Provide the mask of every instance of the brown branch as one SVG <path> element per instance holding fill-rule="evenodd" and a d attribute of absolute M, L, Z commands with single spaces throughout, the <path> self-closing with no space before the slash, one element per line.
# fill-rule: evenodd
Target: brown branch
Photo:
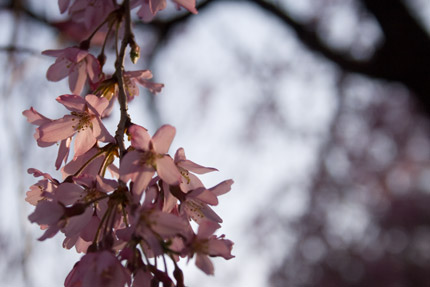
<path fill-rule="evenodd" d="M 130 5 L 129 0 L 124 0 L 122 7 L 123 11 L 123 15 L 125 22 L 125 30 L 120 49 L 118 57 L 115 64 L 116 71 L 115 72 L 115 77 L 118 83 L 118 99 L 120 106 L 120 122 L 118 123 L 117 130 L 115 134 L 115 138 L 119 147 L 120 151 L 120 159 L 124 155 L 126 151 L 124 143 L 124 134 L 127 126 L 130 122 L 130 117 L 128 114 L 127 99 L 125 90 L 124 77 L 124 66 L 125 54 L 127 46 L 132 42 L 134 42 L 134 36 L 131 29 L 131 24 Z"/>

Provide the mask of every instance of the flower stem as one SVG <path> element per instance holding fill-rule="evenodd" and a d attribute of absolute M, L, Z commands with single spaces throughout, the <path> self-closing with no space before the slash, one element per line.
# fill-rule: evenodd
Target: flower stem
<path fill-rule="evenodd" d="M 119 92 L 118 93 L 118 99 L 120 106 L 120 120 L 118 124 L 116 133 L 115 138 L 119 147 L 120 151 L 120 159 L 123 157 L 126 151 L 124 143 L 124 134 L 128 125 L 131 121 L 128 113 L 127 100 L 124 82 L 124 66 L 125 52 L 127 47 L 132 40 L 133 42 L 134 35 L 132 34 L 131 23 L 130 8 L 130 4 L 129 0 L 124 0 L 122 5 L 123 11 L 123 16 L 125 20 L 125 31 L 124 36 L 122 40 L 120 50 L 115 65 L 116 70 L 115 72 L 115 76 L 118 83 Z"/>

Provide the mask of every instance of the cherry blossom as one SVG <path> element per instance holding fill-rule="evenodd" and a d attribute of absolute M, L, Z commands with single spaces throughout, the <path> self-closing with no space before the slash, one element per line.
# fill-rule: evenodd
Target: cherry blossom
<path fill-rule="evenodd" d="M 40 179 L 27 190 L 25 200 L 36 207 L 28 217 L 31 222 L 37 223 L 44 232 L 39 240 L 50 238 L 60 232 L 65 235 L 63 247 L 69 249 L 73 247 L 80 253 L 85 253 L 79 262 L 75 264 L 63 284 L 68 287 L 119 286 L 146 287 L 158 285 L 184 287 L 184 274 L 177 263 L 183 256 L 190 260 L 195 254 L 197 267 L 209 275 L 215 272 L 209 257 L 219 256 L 229 260 L 234 257 L 231 253 L 233 242 L 214 234 L 224 220 L 211 208 L 218 205 L 218 196 L 230 191 L 233 180 L 226 180 L 211 188 L 206 188 L 198 176 L 218 169 L 199 165 L 186 158 L 183 147 L 178 149 L 172 159 L 168 152 L 177 130 L 171 125 L 162 125 L 151 138 L 146 128 L 134 123 L 127 111 L 127 105 L 139 92 L 139 84 L 153 93 L 160 93 L 164 84 L 151 82 L 152 74 L 149 70 L 124 71 L 126 49 L 131 48 L 130 61 L 136 63 L 136 53 L 139 49 L 134 38 L 130 9 L 139 8 L 137 14 L 145 21 L 150 21 L 158 12 L 166 7 L 166 0 L 132 0 L 116 1 L 94 0 L 58 0 L 61 13 L 68 12 L 71 18 L 67 23 L 68 29 L 81 29 L 88 37 L 77 47 L 44 51 L 43 54 L 58 58 L 47 70 L 47 79 L 56 82 L 68 76 L 71 93 L 57 97 L 57 101 L 71 112 L 58 119 L 50 119 L 37 112 L 33 107 L 23 112 L 28 122 L 36 126 L 34 137 L 39 147 L 48 147 L 58 143 L 58 154 L 54 167 L 61 169 L 62 179 L 58 180 L 49 174 L 32 168 L 27 172 Z M 120 118 L 114 139 L 102 122 L 110 113 L 117 99 L 120 107 Z M 106 77 L 103 70 L 105 61 L 105 48 L 112 42 L 116 49 L 115 72 Z M 196 14 L 195 0 L 172 0 L 178 8 L 182 7 Z M 98 48 L 93 37 L 98 33 L 101 38 L 97 40 L 102 46 L 99 56 L 102 66 L 88 50 Z M 87 82 L 90 93 L 83 97 L 79 96 Z M 166 262 L 170 258 L 175 270 L 169 271 Z M 68 157 L 73 144 L 73 156 Z M 130 143 L 125 141 L 125 135 L 129 136 Z"/>
<path fill-rule="evenodd" d="M 99 98 L 93 95 L 87 95 L 85 99 L 76 95 L 64 95 L 57 98 L 57 101 L 63 104 L 67 109 L 71 111 L 71 115 L 67 115 L 60 119 L 44 123 L 38 128 L 38 136 L 37 140 L 39 145 L 50 145 L 59 141 L 67 139 L 77 134 L 74 145 L 75 157 L 83 154 L 91 148 L 97 141 L 108 142 L 114 142 L 114 138 L 108 132 L 101 121 L 100 116 L 108 105 L 108 101 L 103 98 Z"/>
<path fill-rule="evenodd" d="M 69 78 L 69 85 L 70 89 L 73 94 L 81 94 L 84 86 L 88 78 L 92 82 L 98 82 L 100 75 L 100 65 L 97 59 L 87 51 L 74 47 L 57 50 L 47 50 L 42 52 L 42 54 L 53 57 L 57 57 L 55 63 L 50 66 L 47 72 L 47 79 L 54 82 L 59 81 L 68 76 Z"/>
<path fill-rule="evenodd" d="M 198 233 L 193 238 L 188 251 L 192 254 L 196 254 L 196 266 L 204 272 L 209 275 L 214 275 L 214 269 L 213 265 L 208 256 L 220 256 L 228 260 L 235 257 L 231 253 L 232 247 L 234 243 L 230 240 L 224 239 L 224 236 L 218 237 L 212 234 L 221 227 L 219 224 L 209 221 L 204 221 L 199 227 Z"/>
<path fill-rule="evenodd" d="M 64 13 L 68 10 L 69 14 L 76 23 L 84 22 L 86 29 L 95 29 L 98 25 L 102 23 L 105 18 L 114 10 L 118 8 L 118 6 L 114 1 L 98 0 L 60 0 L 58 1 L 60 12 Z"/>
<path fill-rule="evenodd" d="M 121 161 L 120 170 L 121 179 L 125 181 L 132 180 L 134 184 L 133 189 L 136 195 L 141 195 L 148 185 L 154 174 L 156 172 L 162 180 L 171 185 L 178 185 L 181 181 L 181 175 L 174 164 L 173 160 L 167 153 L 175 134 L 175 128 L 169 125 L 162 126 L 151 139 L 148 133 L 143 127 L 136 125 L 132 125 L 129 129 L 129 133 L 131 137 L 131 144 L 135 149 L 128 152 Z"/>
<path fill-rule="evenodd" d="M 141 6 L 137 13 L 137 14 L 143 21 L 148 22 L 154 18 L 158 11 L 165 9 L 167 5 L 165 0 L 133 0 L 132 3 L 132 7 L 136 7 Z M 183 7 L 192 13 L 197 15 L 197 11 L 195 8 L 195 0 L 171 0 L 176 4 L 178 8 Z"/>
<path fill-rule="evenodd" d="M 130 285 L 131 281 L 130 273 L 121 263 L 112 252 L 105 250 L 101 251 L 88 253 L 81 258 L 81 259 L 74 267 L 65 280 L 65 287 L 72 287 L 79 286 L 84 287 L 107 286 L 123 286 L 126 284 Z"/>

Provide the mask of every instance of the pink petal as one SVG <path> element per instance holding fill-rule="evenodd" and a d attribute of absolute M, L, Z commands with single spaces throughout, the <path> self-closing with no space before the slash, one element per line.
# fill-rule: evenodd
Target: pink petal
<path fill-rule="evenodd" d="M 173 126 L 169 125 L 162 125 L 164 126 L 160 127 L 154 135 L 152 139 L 152 143 L 156 152 L 160 154 L 164 154 L 167 153 L 174 138 L 176 131 L 176 130 Z"/>
<path fill-rule="evenodd" d="M 92 131 L 95 138 L 96 136 L 96 139 L 106 143 L 110 142 L 111 143 L 115 143 L 115 141 L 114 137 L 110 135 L 110 134 L 103 124 L 101 120 L 98 118 L 94 118 L 92 121 L 92 126 L 93 124 Z"/>
<path fill-rule="evenodd" d="M 95 114 L 99 116 L 103 114 L 104 110 L 108 107 L 110 101 L 105 98 L 98 97 L 94 95 L 90 94 L 85 97 L 85 101 L 89 104 L 89 107 L 93 108 L 96 113 Z"/>
<path fill-rule="evenodd" d="M 74 148 L 75 153 L 74 156 L 75 157 L 79 156 L 83 154 L 92 148 L 97 141 L 93 134 L 93 132 L 90 127 L 88 127 L 82 129 L 78 131 L 75 139 Z"/>
<path fill-rule="evenodd" d="M 100 63 L 98 61 L 93 55 L 89 54 L 88 55 L 86 58 L 86 70 L 89 78 L 91 82 L 95 83 L 96 82 L 99 80 L 101 71 Z"/>
<path fill-rule="evenodd" d="M 170 237 L 179 234 L 184 233 L 188 227 L 188 223 L 182 218 L 172 214 L 166 213 L 159 211 L 154 211 L 149 215 L 151 223 L 151 229 L 163 237 Z"/>
<path fill-rule="evenodd" d="M 236 257 L 231 254 L 232 247 L 234 243 L 232 241 L 224 239 L 216 239 L 214 238 L 209 240 L 208 253 L 209 255 L 214 256 L 220 256 L 228 260 L 228 259 Z"/>
<path fill-rule="evenodd" d="M 135 71 L 131 71 L 125 72 L 125 76 L 130 77 L 128 78 L 145 79 L 151 79 L 153 76 L 150 70 L 139 70 Z"/>
<path fill-rule="evenodd" d="M 42 55 L 45 55 L 53 57 L 59 57 L 63 55 L 64 55 L 64 51 L 67 49 L 60 49 L 58 50 L 48 50 L 42 51 Z"/>
<path fill-rule="evenodd" d="M 151 138 L 149 134 L 146 129 L 138 125 L 132 125 L 128 130 L 129 133 L 131 137 L 131 145 L 136 148 L 139 149 L 147 151 L 149 150 L 149 143 Z"/>
<path fill-rule="evenodd" d="M 230 179 L 231 180 L 226 180 L 213 187 L 209 189 L 214 195 L 219 196 L 228 192 L 231 190 L 231 186 L 234 182 L 234 181 Z"/>
<path fill-rule="evenodd" d="M 195 198 L 202 201 L 203 202 L 212 205 L 216 205 L 218 204 L 218 200 L 216 196 L 210 191 L 203 188 L 200 188 L 200 189 L 189 192 L 187 196 Z"/>
<path fill-rule="evenodd" d="M 40 238 L 37 239 L 40 241 L 42 241 L 48 238 L 51 238 L 56 235 L 59 230 L 60 230 L 60 225 L 59 227 L 56 223 L 55 225 L 49 226 L 49 227 L 45 232 Z"/>
<path fill-rule="evenodd" d="M 166 1 L 164 0 L 150 0 L 150 4 L 151 12 L 152 12 L 154 16 L 157 12 L 166 8 Z"/>
<path fill-rule="evenodd" d="M 157 172 L 161 179 L 170 185 L 177 185 L 181 182 L 182 178 L 182 176 L 179 172 L 172 159 L 168 156 L 164 156 L 156 159 L 156 166 Z"/>
<path fill-rule="evenodd" d="M 68 218 L 66 226 L 62 229 L 62 230 L 67 237 L 78 235 L 85 227 L 90 221 L 92 217 L 93 213 L 93 208 L 86 208 L 85 212 L 82 214 Z"/>
<path fill-rule="evenodd" d="M 207 255 L 201 254 L 198 253 L 196 256 L 196 263 L 195 261 L 196 266 L 204 272 L 209 275 L 213 275 L 214 273 L 214 267 L 212 263 Z"/>
<path fill-rule="evenodd" d="M 153 14 L 150 8 L 149 3 L 147 3 L 144 1 L 141 7 L 138 11 L 137 14 L 144 22 L 149 22 L 154 18 L 155 14 Z"/>
<path fill-rule="evenodd" d="M 61 14 L 62 14 L 66 11 L 69 6 L 70 0 L 59 0 L 58 3 Z"/>
<path fill-rule="evenodd" d="M 62 173 L 63 179 L 69 176 L 74 174 L 92 157 L 96 155 L 99 149 L 93 148 L 84 154 L 80 156 L 76 157 L 62 168 Z M 98 174 L 100 167 L 105 157 L 102 153 L 100 155 L 92 160 L 91 163 L 86 166 L 82 171 L 82 173 L 94 175 Z"/>
<path fill-rule="evenodd" d="M 144 87 L 150 90 L 150 92 L 156 94 L 156 93 L 160 93 L 162 89 L 164 86 L 164 84 L 160 83 L 156 83 L 143 79 L 137 79 L 138 83 L 140 84 Z"/>
<path fill-rule="evenodd" d="M 179 148 L 176 152 L 174 158 L 174 162 L 177 163 L 181 161 L 186 160 L 185 152 L 183 148 Z"/>
<path fill-rule="evenodd" d="M 59 103 L 63 104 L 68 110 L 76 112 L 83 112 L 85 111 L 86 101 L 81 96 L 72 94 L 67 94 L 57 97 L 56 99 Z"/>
<path fill-rule="evenodd" d="M 61 141 L 59 149 L 58 154 L 55 165 L 57 170 L 60 168 L 63 161 L 66 162 L 69 154 L 71 141 L 71 139 L 70 137 L 66 139 Z"/>
<path fill-rule="evenodd" d="M 42 142 L 49 143 L 54 143 L 60 140 L 63 140 L 67 138 L 72 136 L 76 131 L 73 126 L 75 122 L 79 120 L 78 118 L 74 116 L 67 115 L 62 118 L 42 125 L 39 129 L 40 138 L 38 139 Z"/>
<path fill-rule="evenodd" d="M 141 155 L 142 153 L 136 150 L 132 150 L 127 153 L 122 159 L 120 163 L 120 168 L 119 172 L 122 180 L 126 181 L 135 179 L 137 175 L 140 170 L 140 161 Z"/>
<path fill-rule="evenodd" d="M 218 223 L 212 221 L 206 220 L 205 220 L 200 223 L 197 235 L 198 238 L 202 239 L 206 239 L 208 238 L 215 233 L 215 231 L 221 227 Z"/>
<path fill-rule="evenodd" d="M 89 53 L 88 51 L 79 49 L 79 48 L 74 47 L 71 47 L 64 49 L 64 56 L 69 60 L 74 63 L 78 63 L 85 59 Z"/>
<path fill-rule="evenodd" d="M 185 160 L 178 163 L 178 166 L 184 168 L 182 169 L 188 170 L 195 173 L 199 174 L 203 174 L 214 171 L 218 171 L 216 168 L 206 167 L 199 165 L 189 160 Z"/>
<path fill-rule="evenodd" d="M 173 0 L 176 4 L 181 6 L 185 8 L 189 11 L 194 14 L 196 14 L 198 13 L 196 9 L 195 8 L 195 0 Z"/>
<path fill-rule="evenodd" d="M 36 222 L 40 225 L 53 225 L 57 223 L 59 219 L 63 216 L 64 212 L 64 208 L 56 202 L 44 200 L 45 201 L 40 201 L 37 205 L 35 211 L 27 217 L 32 223 Z"/>
<path fill-rule="evenodd" d="M 153 176 L 155 172 L 152 167 L 148 166 L 143 166 L 137 175 L 134 182 L 133 189 L 133 193 L 137 195 L 138 196 L 140 196 L 147 187 Z"/>
<path fill-rule="evenodd" d="M 84 196 L 84 190 L 79 186 L 73 183 L 65 182 L 61 184 L 60 184 L 56 190 L 54 195 L 56 200 L 57 200 L 67 206 L 67 205 L 71 205 L 78 201 L 79 200 Z"/>
<path fill-rule="evenodd" d="M 34 125 L 35 125 L 39 126 L 52 121 L 51 119 L 45 117 L 39 113 L 32 107 L 28 110 L 26 110 L 21 113 L 26 117 L 28 122 Z"/>
<path fill-rule="evenodd" d="M 70 66 L 75 64 L 69 63 L 71 62 L 64 58 L 58 58 L 48 69 L 46 74 L 47 80 L 56 82 L 61 80 L 68 76 L 70 72 Z"/>
<path fill-rule="evenodd" d="M 85 64 L 83 63 L 79 63 L 72 68 L 70 73 L 69 76 L 69 87 L 72 93 L 77 95 L 81 94 L 81 93 L 86 82 L 87 77 Z"/>

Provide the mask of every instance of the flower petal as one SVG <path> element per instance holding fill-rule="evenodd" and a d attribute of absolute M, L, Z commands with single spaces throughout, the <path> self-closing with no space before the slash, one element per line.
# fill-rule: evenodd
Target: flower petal
<path fill-rule="evenodd" d="M 54 143 L 60 140 L 63 140 L 67 138 L 72 136 L 76 131 L 73 126 L 76 121 L 79 120 L 76 116 L 67 115 L 62 118 L 42 125 L 39 129 L 40 138 L 38 139 L 42 142 L 49 143 Z"/>
<path fill-rule="evenodd" d="M 73 112 L 84 112 L 85 110 L 86 101 L 80 96 L 72 94 L 66 94 L 60 96 L 56 98 L 57 102 L 58 102 L 62 104 L 69 110 Z"/>
<path fill-rule="evenodd" d="M 79 156 L 83 154 L 92 148 L 97 141 L 93 134 L 92 128 L 88 127 L 82 129 L 78 131 L 75 139 L 74 148 L 75 153 L 74 156 L 75 157 Z"/>
<path fill-rule="evenodd" d="M 161 179 L 170 185 L 178 185 L 182 180 L 182 176 L 179 172 L 172 159 L 170 156 L 164 156 L 156 159 L 156 166 L 157 172 Z"/>
<path fill-rule="evenodd" d="M 214 267 L 211 261 L 207 255 L 198 253 L 196 256 L 196 260 L 195 262 L 196 266 L 204 272 L 209 275 L 213 275 L 214 273 Z"/>
<path fill-rule="evenodd" d="M 135 148 L 147 151 L 149 150 L 149 143 L 151 139 L 151 138 L 149 134 L 146 129 L 138 125 L 132 125 L 128 130 L 129 133 L 131 137 L 131 145 Z"/>
<path fill-rule="evenodd" d="M 167 153 L 174 138 L 176 131 L 176 130 L 173 126 L 169 125 L 163 125 L 163 126 L 159 128 L 152 138 L 152 143 L 156 152 L 160 154 L 164 154 Z"/>

